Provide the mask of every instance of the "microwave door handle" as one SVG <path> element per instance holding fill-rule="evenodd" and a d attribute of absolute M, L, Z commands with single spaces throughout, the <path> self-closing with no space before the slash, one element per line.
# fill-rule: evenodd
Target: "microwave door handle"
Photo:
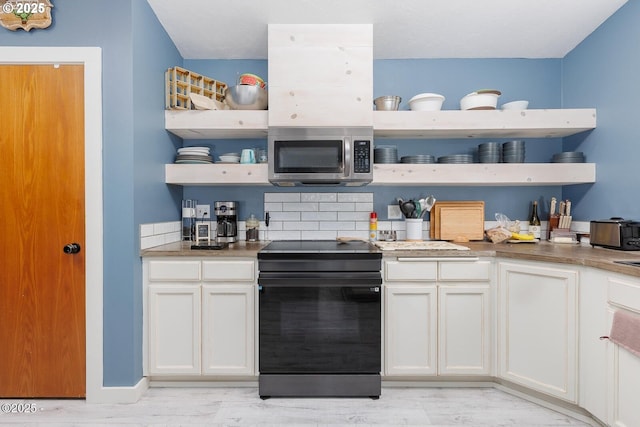
<path fill-rule="evenodd" d="M 353 146 L 351 138 L 345 136 L 344 151 L 343 155 L 344 167 L 344 176 L 351 176 L 351 166 L 352 160 L 351 162 L 352 152 Z"/>

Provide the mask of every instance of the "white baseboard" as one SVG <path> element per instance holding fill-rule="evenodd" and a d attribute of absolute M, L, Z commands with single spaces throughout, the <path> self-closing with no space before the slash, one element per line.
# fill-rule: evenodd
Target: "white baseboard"
<path fill-rule="evenodd" d="M 86 400 L 87 403 L 99 403 L 120 404 L 137 403 L 149 387 L 149 383 L 148 378 L 144 377 L 136 385 L 128 387 L 102 387 L 100 390 L 93 393 L 87 393 Z"/>

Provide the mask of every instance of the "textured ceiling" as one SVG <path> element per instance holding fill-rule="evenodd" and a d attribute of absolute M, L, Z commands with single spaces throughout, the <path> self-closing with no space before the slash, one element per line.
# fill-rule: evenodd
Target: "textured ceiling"
<path fill-rule="evenodd" d="M 184 59 L 267 59 L 267 24 L 307 23 L 314 24 L 374 23 L 374 58 L 379 59 L 424 58 L 562 58 L 621 7 L 628 0 L 242 0 L 147 0 Z"/>

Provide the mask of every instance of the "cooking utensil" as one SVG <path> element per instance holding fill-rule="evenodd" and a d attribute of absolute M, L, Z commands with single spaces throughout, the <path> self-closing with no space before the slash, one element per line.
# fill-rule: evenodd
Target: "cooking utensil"
<path fill-rule="evenodd" d="M 225 87 L 223 92 L 224 100 L 227 105 L 233 109 L 238 110 L 265 110 L 268 106 L 268 91 L 258 86 L 246 85 L 235 85 L 237 86 Z"/>
<path fill-rule="evenodd" d="M 399 205 L 402 213 L 404 214 L 405 218 L 412 218 L 412 216 L 414 212 L 416 207 L 414 201 L 413 203 L 413 200 L 405 201 L 401 200 L 403 199 L 398 199 L 399 201 Z"/>
<path fill-rule="evenodd" d="M 376 105 L 376 110 L 385 111 L 394 111 L 398 110 L 401 100 L 401 96 L 383 96 L 377 97 L 374 101 L 375 107 Z"/>

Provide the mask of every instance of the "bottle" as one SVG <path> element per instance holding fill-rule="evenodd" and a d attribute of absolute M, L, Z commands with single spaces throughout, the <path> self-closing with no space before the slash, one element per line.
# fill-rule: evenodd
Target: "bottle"
<path fill-rule="evenodd" d="M 370 214 L 369 231 L 369 240 L 373 242 L 377 240 L 377 213 L 375 212 L 371 212 Z"/>
<path fill-rule="evenodd" d="M 259 240 L 259 221 L 253 213 L 249 216 L 251 217 L 246 220 L 246 240 L 250 242 L 254 242 Z"/>
<path fill-rule="evenodd" d="M 538 214 L 538 205 L 537 201 L 533 201 L 532 207 L 532 211 L 529 220 L 529 233 L 533 234 L 535 238 L 539 239 L 541 235 L 541 228 L 540 224 L 541 224 Z"/>

